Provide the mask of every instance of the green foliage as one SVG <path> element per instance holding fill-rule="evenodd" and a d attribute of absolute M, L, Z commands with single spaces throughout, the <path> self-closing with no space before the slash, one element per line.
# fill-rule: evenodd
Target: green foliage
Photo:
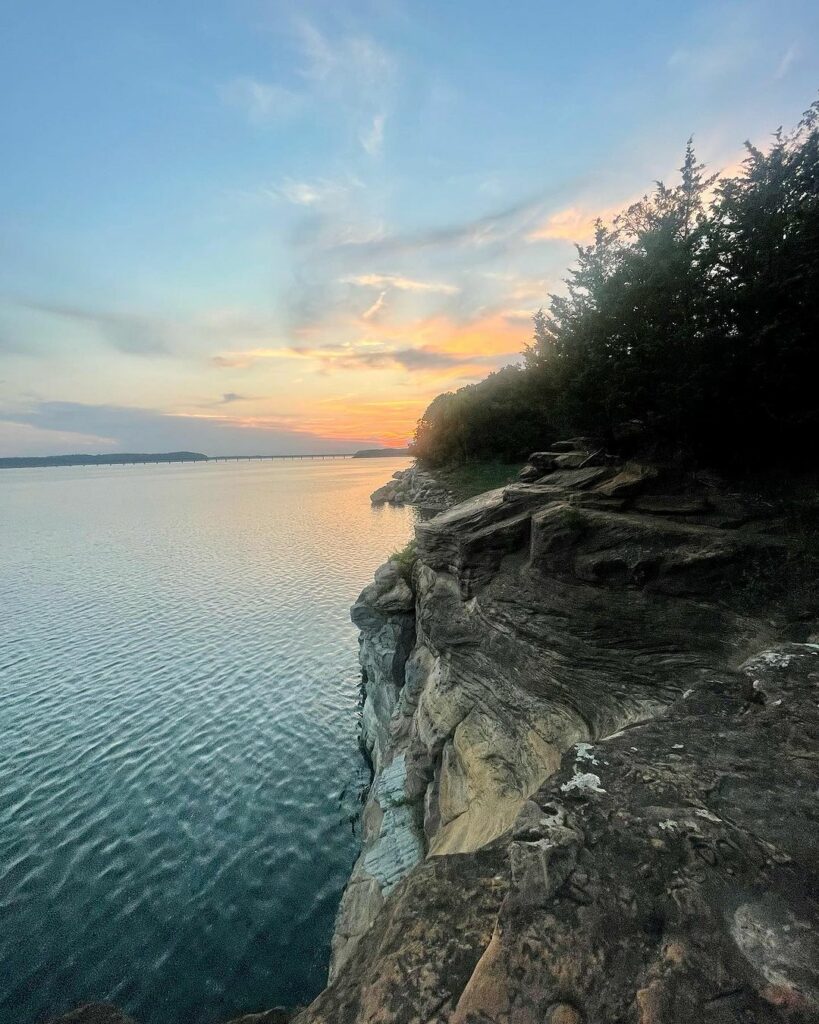
<path fill-rule="evenodd" d="M 389 560 L 396 563 L 400 574 L 407 583 L 411 584 L 413 571 L 417 558 L 417 550 L 415 540 L 410 540 L 404 548 L 394 551 L 389 555 Z"/>
<path fill-rule="evenodd" d="M 542 446 L 544 434 L 552 431 L 547 407 L 543 405 L 541 381 L 521 367 L 510 366 L 492 374 L 480 384 L 467 386 L 455 392 L 439 395 L 430 405 L 419 422 L 415 434 L 413 453 L 431 466 L 459 464 L 492 459 L 508 462 L 521 461 L 535 447 Z"/>
<path fill-rule="evenodd" d="M 460 501 L 484 492 L 504 486 L 516 480 L 523 463 L 519 462 L 512 463 L 493 461 L 486 462 L 472 462 L 436 470 L 435 476 L 437 481 L 445 487 Z"/>
<path fill-rule="evenodd" d="M 606 226 L 599 222 L 591 245 L 577 247 L 577 263 L 569 273 L 565 295 L 551 295 L 547 311 L 534 314 L 534 341 L 526 348 L 524 368 L 507 367 L 478 384 L 436 398 L 418 423 L 414 454 L 435 466 L 492 458 L 513 461 L 570 434 L 590 434 L 615 447 L 620 424 L 636 419 L 644 425 L 644 437 L 653 447 L 739 468 L 813 459 L 819 424 L 817 341 L 819 337 L 819 103 L 813 105 L 790 135 L 777 132 L 765 153 L 749 143 L 741 174 L 725 179 L 706 176 L 689 140 L 677 186 L 661 184 Z"/>

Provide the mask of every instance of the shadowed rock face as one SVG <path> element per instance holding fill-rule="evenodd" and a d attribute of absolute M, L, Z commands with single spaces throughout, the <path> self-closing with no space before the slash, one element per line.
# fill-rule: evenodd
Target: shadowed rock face
<path fill-rule="evenodd" d="M 598 464 L 564 449 L 532 461 L 541 476 L 457 505 L 416 528 L 418 559 L 412 578 L 412 601 L 396 601 L 397 569 L 384 569 L 352 609 L 361 633 L 366 692 L 364 736 L 377 770 L 364 817 L 364 844 L 339 914 L 330 985 L 298 1022 L 443 1022 L 479 1024 L 813 1020 L 817 1007 L 815 927 L 815 783 L 819 646 L 781 643 L 786 631 L 770 581 L 785 564 L 789 543 L 771 509 L 706 478 L 685 478 L 647 466 Z"/>

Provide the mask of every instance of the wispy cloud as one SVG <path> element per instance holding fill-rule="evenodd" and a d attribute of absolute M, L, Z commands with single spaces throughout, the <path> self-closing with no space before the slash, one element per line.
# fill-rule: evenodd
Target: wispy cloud
<path fill-rule="evenodd" d="M 252 349 L 217 354 L 211 357 L 211 362 L 216 366 L 224 368 L 246 368 L 260 361 L 286 357 L 288 348 L 256 348 Z"/>
<path fill-rule="evenodd" d="M 758 33 L 758 5 L 747 4 L 715 3 L 704 7 L 696 14 L 690 31 L 681 35 L 684 40 L 668 55 L 667 66 L 671 72 L 684 78 L 694 85 L 712 86 L 748 66 L 764 51 L 765 42 Z"/>
<path fill-rule="evenodd" d="M 302 181 L 287 179 L 279 185 L 267 190 L 268 194 L 281 198 L 292 204 L 307 207 L 319 206 L 346 196 L 354 189 L 363 187 L 361 182 L 355 179 L 349 179 L 345 181 L 333 181 L 325 179 L 318 179 Z"/>
<path fill-rule="evenodd" d="M 380 155 L 383 149 L 386 115 L 382 112 L 374 115 L 370 124 L 359 136 L 362 146 L 369 155 L 374 157 Z"/>
<path fill-rule="evenodd" d="M 307 360 L 315 362 L 325 369 L 350 370 L 364 368 L 380 369 L 397 366 L 409 371 L 416 371 L 470 364 L 488 364 L 492 362 L 484 353 L 479 352 L 462 354 L 445 351 L 432 346 L 390 348 L 364 342 L 361 346 L 346 344 L 315 346 L 290 346 L 277 349 L 259 349 L 214 356 L 212 361 L 220 367 L 233 368 L 245 368 L 266 360 Z"/>
<path fill-rule="evenodd" d="M 386 291 L 381 291 L 377 298 L 367 310 L 362 313 L 362 319 L 367 320 L 372 320 L 382 311 L 385 305 Z"/>
<path fill-rule="evenodd" d="M 303 15 L 292 22 L 291 45 L 295 40 L 298 67 L 286 84 L 250 75 L 236 77 L 220 86 L 219 93 L 224 103 L 240 111 L 249 122 L 257 126 L 279 123 L 310 111 L 333 111 L 336 122 L 345 125 L 349 133 L 371 157 L 379 156 L 383 148 L 386 123 L 391 107 L 397 73 L 397 63 L 393 55 L 366 32 L 324 31 Z M 293 202 L 312 205 L 312 190 L 295 189 Z"/>
<path fill-rule="evenodd" d="M 10 302 L 11 307 L 26 314 L 42 315 L 86 327 L 97 340 L 124 354 L 149 357 L 158 355 L 198 358 L 204 346 L 211 351 L 216 345 L 243 344 L 249 347 L 272 347 L 278 343 L 279 336 L 273 321 L 257 314 L 238 309 L 222 308 L 201 310 L 194 316 L 171 318 L 152 311 L 141 312 L 114 310 L 69 304 L 42 299 L 15 299 Z"/>
<path fill-rule="evenodd" d="M 498 250 L 516 241 L 532 227 L 544 210 L 545 196 L 522 200 L 503 209 L 460 223 L 429 228 L 418 232 L 385 233 L 378 237 L 339 243 L 337 248 L 357 249 L 360 254 L 368 257 L 407 254 L 433 248 Z"/>
<path fill-rule="evenodd" d="M 171 322 L 140 313 L 111 311 L 44 301 L 24 301 L 17 304 L 21 307 L 36 313 L 44 314 L 80 323 L 90 327 L 108 344 L 119 351 L 131 355 L 152 356 L 170 353 L 178 336 L 178 326 Z"/>
<path fill-rule="evenodd" d="M 799 56 L 799 48 L 796 43 L 792 43 L 784 53 L 775 71 L 774 76 L 774 80 L 781 80 L 785 78 L 793 65 L 797 60 Z"/>
<path fill-rule="evenodd" d="M 360 367 L 379 368 L 398 366 L 410 372 L 466 365 L 481 360 L 481 356 L 460 356 L 437 350 L 431 347 L 424 346 L 419 348 L 402 348 L 391 351 L 373 352 L 364 351 L 341 357 L 338 363 L 346 369 L 352 369 Z"/>
<path fill-rule="evenodd" d="M 323 32 L 310 20 L 303 18 L 296 22 L 296 30 L 304 60 L 302 74 L 312 92 L 326 102 L 331 102 L 344 108 L 357 124 L 357 135 L 362 148 L 371 156 L 379 156 L 383 147 L 385 127 L 397 72 L 397 63 L 393 55 L 374 39 L 365 33 L 329 35 Z"/>
<path fill-rule="evenodd" d="M 363 33 L 330 35 L 322 32 L 313 22 L 304 17 L 296 20 L 295 29 L 305 61 L 302 73 L 305 79 L 326 84 L 330 88 L 367 95 L 375 88 L 382 88 L 390 83 L 396 71 L 396 62 L 392 55 L 373 38 Z"/>
<path fill-rule="evenodd" d="M 223 102 L 241 111 L 252 124 L 259 126 L 288 119 L 302 112 L 305 106 L 305 96 L 275 83 L 263 81 L 250 77 L 239 77 L 223 85 L 220 90 Z"/>
<path fill-rule="evenodd" d="M 527 338 L 518 323 L 512 323 L 501 311 L 464 322 L 440 316 L 397 322 L 382 322 L 380 317 L 370 328 L 368 321 L 358 321 L 363 333 L 350 341 L 326 343 L 317 338 L 316 342 L 267 348 L 261 347 L 238 351 L 222 352 L 211 358 L 215 366 L 228 369 L 246 369 L 258 363 L 274 361 L 312 361 L 321 372 L 367 368 L 378 369 L 397 367 L 410 372 L 430 371 L 454 367 L 467 367 L 479 375 L 518 358 Z"/>
<path fill-rule="evenodd" d="M 399 275 L 373 273 L 352 275 L 342 278 L 342 282 L 360 286 L 385 289 L 392 288 L 403 291 L 423 293 L 456 294 L 459 289 L 455 286 L 444 283 L 418 280 Z"/>

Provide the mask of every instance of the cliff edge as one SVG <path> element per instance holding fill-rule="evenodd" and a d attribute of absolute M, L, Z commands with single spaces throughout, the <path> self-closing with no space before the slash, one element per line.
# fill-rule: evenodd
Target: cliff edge
<path fill-rule="evenodd" d="M 711 476 L 638 463 L 618 463 L 579 439 L 533 455 L 517 483 L 480 495 L 417 524 L 414 565 L 406 557 L 383 565 L 353 606 L 365 691 L 361 735 L 374 769 L 362 819 L 362 847 L 338 911 L 328 988 L 292 1019 L 298 1024 L 811 1024 L 819 1018 L 817 763 L 819 759 L 819 631 L 815 492 L 761 497 Z M 64 1021 L 124 1020 L 112 1008 L 88 1006 Z M 234 1024 L 274 1024 L 294 1014 L 280 1009 L 242 1018 Z"/>
<path fill-rule="evenodd" d="M 364 679 L 363 738 L 375 770 L 363 817 L 363 846 L 339 910 L 329 987 L 295 1019 L 301 1024 L 379 1022 L 473 1024 L 561 1024 L 815 1021 L 819 1004 L 816 886 L 816 787 L 819 663 L 816 640 L 815 565 L 806 555 L 804 533 L 776 500 L 743 494 L 715 478 L 640 464 L 615 464 L 599 453 L 568 444 L 534 455 L 518 483 L 464 502 L 416 526 L 416 565 L 385 564 L 354 605 Z"/>

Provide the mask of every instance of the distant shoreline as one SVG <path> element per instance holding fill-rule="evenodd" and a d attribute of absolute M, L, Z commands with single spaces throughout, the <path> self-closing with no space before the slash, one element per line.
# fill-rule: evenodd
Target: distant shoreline
<path fill-rule="evenodd" d="M 349 453 L 331 453 L 228 455 L 209 456 L 202 453 L 184 451 L 161 453 L 133 453 L 88 455 L 80 454 L 41 456 L 0 457 L 0 469 L 76 466 L 90 466 L 235 461 L 274 460 L 374 458 L 411 455 L 408 448 L 379 448 L 361 450 Z"/>

